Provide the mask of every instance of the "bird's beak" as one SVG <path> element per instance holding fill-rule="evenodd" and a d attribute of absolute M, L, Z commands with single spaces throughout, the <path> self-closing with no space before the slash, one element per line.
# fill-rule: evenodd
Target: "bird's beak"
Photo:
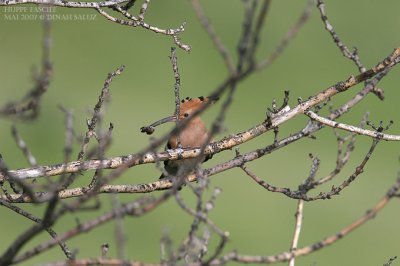
<path fill-rule="evenodd" d="M 176 116 L 174 115 L 172 116 L 166 117 L 157 121 L 150 125 L 150 127 L 155 127 L 162 124 L 169 122 L 175 122 L 176 120 Z"/>
<path fill-rule="evenodd" d="M 143 132 L 147 133 L 149 135 L 153 133 L 155 129 L 156 126 L 169 122 L 175 122 L 176 120 L 176 116 L 174 115 L 172 116 L 166 117 L 155 122 L 148 126 L 143 127 L 140 129 L 142 133 Z"/>

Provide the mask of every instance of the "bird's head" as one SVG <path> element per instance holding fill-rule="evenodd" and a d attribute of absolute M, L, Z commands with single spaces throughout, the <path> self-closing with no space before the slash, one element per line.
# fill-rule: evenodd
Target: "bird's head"
<path fill-rule="evenodd" d="M 216 102 L 219 99 L 215 97 L 206 97 L 200 96 L 196 98 L 190 98 L 188 97 L 180 101 L 180 109 L 179 116 L 178 120 L 181 121 L 186 119 L 190 117 L 207 104 Z M 141 132 L 145 132 L 148 134 L 152 134 L 154 131 L 156 126 L 163 124 L 167 122 L 176 122 L 176 116 L 175 114 L 173 115 L 159 120 L 148 126 L 144 127 L 141 128 Z"/>
<path fill-rule="evenodd" d="M 194 98 L 193 99 L 188 97 L 182 100 L 181 99 L 180 107 L 179 120 L 181 121 L 191 116 L 198 110 L 202 108 L 209 102 L 210 102 L 210 98 L 201 96 L 200 97 Z M 172 116 L 175 118 L 175 115 Z"/>

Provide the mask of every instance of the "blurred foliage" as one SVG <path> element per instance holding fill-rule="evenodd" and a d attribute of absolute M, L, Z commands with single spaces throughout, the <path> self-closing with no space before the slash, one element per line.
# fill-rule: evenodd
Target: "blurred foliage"
<path fill-rule="evenodd" d="M 149 136 L 139 133 L 139 128 L 174 112 L 173 76 L 169 57 L 173 39 L 143 29 L 126 27 L 106 20 L 93 10 L 64 9 L 57 7 L 56 13 L 81 14 L 96 14 L 95 21 L 53 21 L 51 58 L 54 64 L 54 74 L 49 90 L 44 96 L 40 117 L 32 123 L 21 123 L 4 119 L 0 120 L 0 152 L 11 169 L 27 167 L 27 163 L 11 139 L 11 124 L 15 124 L 41 165 L 61 163 L 64 135 L 64 114 L 57 108 L 59 104 L 74 110 L 75 132 L 84 133 L 86 120 L 89 116 L 108 72 L 123 64 L 127 67 L 123 74 L 115 78 L 111 86 L 112 101 L 108 107 L 104 123 L 114 122 L 113 143 L 106 156 L 114 156 L 137 152 L 149 144 Z M 315 7 L 310 19 L 282 56 L 269 68 L 253 75 L 239 85 L 235 100 L 224 124 L 226 130 L 220 136 L 244 131 L 264 119 L 266 109 L 274 98 L 281 101 L 285 88 L 291 91 L 291 106 L 295 105 L 298 97 L 306 98 L 357 72 L 356 67 L 341 55 L 320 19 Z M 223 190 L 210 217 L 223 229 L 230 232 L 231 239 L 225 250 L 235 249 L 244 254 L 273 255 L 289 249 L 294 226 L 295 201 L 280 195 L 266 192 L 237 168 L 211 178 L 211 187 L 219 186 Z M 308 245 L 336 232 L 359 217 L 380 198 L 394 181 L 398 168 L 399 144 L 386 142 L 380 144 L 362 176 L 339 196 L 327 201 L 310 202 L 305 205 L 304 222 L 299 246 Z M 188 0 L 151 1 L 145 21 L 163 28 L 176 27 L 186 20 L 186 31 L 180 35 L 183 42 L 193 46 L 191 54 L 178 49 L 178 62 L 182 80 L 181 95 L 193 97 L 210 94 L 224 79 L 227 73 L 222 60 L 198 22 Z M 366 67 L 372 67 L 399 45 L 399 1 L 340 1 L 326 0 L 327 16 L 348 48 L 356 46 Z M 381 265 L 391 257 L 400 254 L 398 239 L 400 235 L 398 228 L 399 210 L 395 200 L 373 220 L 333 246 L 296 260 L 299 265 Z M 32 86 L 31 69 L 41 64 L 42 25 L 40 20 L 5 19 L 5 10 L 0 7 L 0 48 L 1 104 L 20 97 Z M 307 156 L 310 152 L 321 159 L 320 177 L 334 168 L 336 153 L 336 142 L 332 130 L 324 129 L 316 134 L 317 140 L 304 139 L 248 165 L 250 169 L 273 184 L 295 188 L 307 175 L 312 162 Z M 125 223 L 128 258 L 150 262 L 159 261 L 159 241 L 165 229 L 170 233 L 176 247 L 188 231 L 191 220 L 171 198 L 168 203 L 140 219 L 126 218 Z M 399 96 L 400 71 L 397 66 L 379 86 L 386 91 L 384 103 L 372 94 L 340 121 L 357 125 L 365 111 L 369 111 L 371 122 L 395 120 L 391 133 L 399 133 L 399 116 L 396 110 Z M 262 58 L 270 54 L 302 11 L 306 1 L 272 1 L 263 32 L 258 58 Z M 218 34 L 231 53 L 235 53 L 243 16 L 242 1 L 223 0 L 213 1 L 202 1 L 206 13 L 213 23 Z M 115 256 L 114 226 L 109 223 L 88 234 L 82 235 L 67 242 L 70 247 L 79 249 L 78 258 L 100 257 L 100 244 L 110 242 L 110 256 Z M 2 207 L 0 253 L 32 223 Z M 62 233 L 78 220 L 83 222 L 110 209 L 110 195 L 102 195 L 102 208 L 98 211 L 73 213 L 55 225 L 55 231 Z M 152 164 L 128 170 L 117 182 L 122 184 L 155 181 L 159 174 Z M 348 166 L 333 184 L 337 185 L 352 172 L 368 150 L 370 141 L 367 137 L 358 137 L 356 149 Z M 55 248 L 21 265 L 28 265 L 63 259 L 61 251 Z M 280 127 L 281 138 L 303 127 L 308 119 L 300 117 Z M 239 147 L 244 152 L 270 144 L 273 138 L 269 133 Z M 360 86 L 332 99 L 332 106 L 338 106 L 351 97 Z M 227 151 L 215 156 L 206 166 L 210 166 L 234 156 L 234 151 Z M 27 244 L 24 250 L 50 238 L 44 234 Z M 43 210 L 41 206 L 21 205 L 41 217 Z M 205 115 L 208 122 L 218 113 L 217 105 Z M 77 185 L 89 182 L 91 172 L 78 178 Z M 187 202 L 195 203 L 190 191 L 182 190 Z M 131 201 L 139 195 L 120 195 L 121 201 Z M 166 126 L 157 132 L 157 137 L 170 128 Z M 80 151 L 76 145 L 75 156 Z M 324 189 L 330 189 L 331 183 Z"/>

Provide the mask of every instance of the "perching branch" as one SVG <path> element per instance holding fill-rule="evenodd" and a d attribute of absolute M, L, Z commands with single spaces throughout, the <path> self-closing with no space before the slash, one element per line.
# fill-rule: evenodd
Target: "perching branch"
<path fill-rule="evenodd" d="M 308 100 L 301 103 L 292 109 L 279 115 L 275 116 L 268 120 L 245 131 L 223 139 L 208 145 L 204 150 L 204 154 L 214 154 L 229 149 L 246 142 L 282 124 L 296 116 L 307 111 L 314 106 L 330 98 L 339 93 L 343 92 L 356 85 L 373 77 L 378 74 L 395 65 L 399 62 L 400 48 L 396 48 L 386 59 L 364 73 L 351 77 L 344 81 L 341 81 L 312 97 Z M 200 153 L 200 149 L 195 148 L 193 149 L 183 149 L 171 150 L 155 154 L 152 152 L 146 153 L 142 156 L 133 154 L 101 160 L 92 160 L 84 162 L 75 161 L 65 164 L 42 166 L 35 168 L 30 168 L 8 171 L 17 178 L 23 179 L 57 175 L 97 169 L 114 169 L 123 166 L 127 166 L 132 167 L 140 164 L 153 163 L 158 161 L 184 159 L 197 157 Z M 0 174 L 0 179 L 4 179 L 4 175 Z"/>

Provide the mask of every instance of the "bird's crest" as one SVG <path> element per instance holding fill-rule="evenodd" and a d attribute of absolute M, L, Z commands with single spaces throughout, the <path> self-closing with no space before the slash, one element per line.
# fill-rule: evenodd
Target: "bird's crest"
<path fill-rule="evenodd" d="M 190 111 L 192 112 L 199 109 L 205 104 L 210 101 L 208 97 L 199 96 L 199 97 L 193 99 L 188 97 L 186 98 L 181 100 L 180 109 L 180 113 L 183 115 L 185 112 Z"/>

